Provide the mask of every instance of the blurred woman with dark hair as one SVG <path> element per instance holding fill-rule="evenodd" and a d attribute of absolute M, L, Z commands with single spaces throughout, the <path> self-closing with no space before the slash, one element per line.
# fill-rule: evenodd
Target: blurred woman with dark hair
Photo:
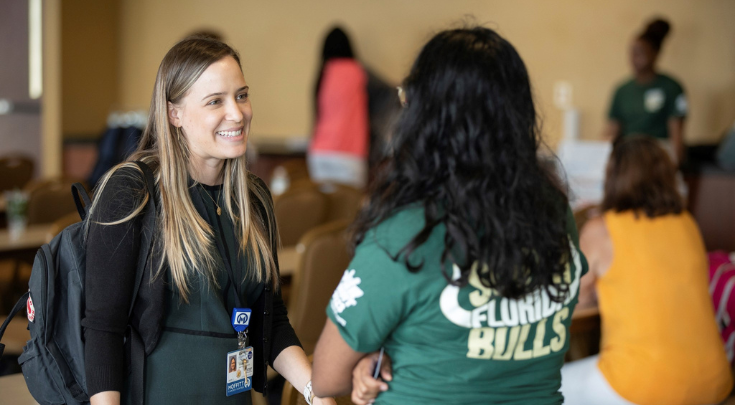
<path fill-rule="evenodd" d="M 392 382 L 376 399 L 377 391 L 353 394 L 354 403 L 406 404 L 449 403 L 560 404 L 560 370 L 568 344 L 567 336 L 581 276 L 586 270 L 586 263 L 578 252 L 576 228 L 565 195 L 557 188 L 551 175 L 542 168 L 536 155 L 541 141 L 528 73 L 522 59 L 510 43 L 490 29 L 479 27 L 440 32 L 423 47 L 402 87 L 404 108 L 391 141 L 392 154 L 383 163 L 368 200 L 354 227 L 355 256 L 335 292 L 327 312 L 329 317 L 315 350 L 313 384 L 316 395 L 348 393 L 351 388 L 353 368 L 360 362 L 365 369 L 374 367 L 376 355 L 365 355 L 383 348 L 392 361 Z M 382 369 L 383 379 L 390 379 L 387 367 Z"/>
<path fill-rule="evenodd" d="M 307 160 L 310 177 L 317 182 L 334 182 L 362 188 L 366 185 L 368 170 L 367 166 L 369 135 L 367 81 L 367 76 L 363 68 L 355 58 L 349 39 L 341 28 L 335 27 L 326 37 L 322 53 L 322 63 L 314 90 L 315 98 L 315 122 L 313 136 L 308 151 Z"/>
<path fill-rule="evenodd" d="M 676 170 L 669 156 L 654 139 L 646 137 L 630 137 L 621 140 L 614 146 L 607 168 L 602 216 L 588 221 L 581 233 L 580 247 L 589 261 L 590 272 L 582 278 L 579 302 L 580 307 L 598 305 L 603 322 L 601 351 L 599 355 L 568 364 L 562 369 L 562 390 L 566 404 L 658 404 L 677 405 L 718 403 L 728 395 L 732 387 L 730 370 L 719 334 L 708 289 L 707 256 L 699 231 L 691 215 L 684 210 L 683 202 L 676 189 L 675 176 Z"/>
<path fill-rule="evenodd" d="M 656 64 L 664 41 L 670 30 L 670 23 L 661 19 L 656 19 L 648 24 L 643 32 L 636 37 L 631 46 L 630 58 L 634 76 L 618 87 L 615 91 L 608 115 L 609 119 L 605 134 L 608 139 L 613 140 L 619 137 L 635 134 L 647 135 L 663 141 L 671 154 L 680 162 L 683 157 L 683 124 L 688 111 L 688 103 L 682 86 L 677 80 L 658 71 Z"/>

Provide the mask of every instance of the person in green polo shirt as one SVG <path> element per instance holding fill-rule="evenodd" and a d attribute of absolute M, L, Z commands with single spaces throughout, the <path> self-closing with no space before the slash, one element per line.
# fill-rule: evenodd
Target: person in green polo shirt
<path fill-rule="evenodd" d="M 689 107 L 682 85 L 675 79 L 657 71 L 656 64 L 662 44 L 670 29 L 669 23 L 664 20 L 658 19 L 648 24 L 645 30 L 632 43 L 630 56 L 633 69 L 633 77 L 619 86 L 614 93 L 608 116 L 609 120 L 605 134 L 608 139 L 614 140 L 621 136 L 640 134 L 651 136 L 662 140 L 665 146 L 680 161 L 683 156 L 683 124 Z"/>
<path fill-rule="evenodd" d="M 477 27 L 440 32 L 424 46 L 402 87 L 404 108 L 391 141 L 392 154 L 382 163 L 367 203 L 354 225 L 355 254 L 326 310 L 328 319 L 315 349 L 313 387 L 316 396 L 345 394 L 351 392 L 354 368 L 366 362 L 374 368 L 374 352 L 383 348 L 392 363 L 392 374 L 382 392 L 353 392 L 352 399 L 358 405 L 374 400 L 376 404 L 562 404 L 560 368 L 567 348 L 572 312 L 577 301 L 580 279 L 588 267 L 579 249 L 576 228 L 566 197 L 539 162 L 537 153 L 541 140 L 526 66 L 513 46 L 491 29 Z"/>

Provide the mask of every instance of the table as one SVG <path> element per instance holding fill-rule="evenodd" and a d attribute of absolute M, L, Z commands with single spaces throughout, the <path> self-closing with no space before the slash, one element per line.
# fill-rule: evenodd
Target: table
<path fill-rule="evenodd" d="M 28 226 L 25 231 L 21 234 L 19 238 L 15 240 L 11 240 L 9 232 L 7 229 L 0 230 L 0 252 L 8 252 L 33 248 L 37 249 L 42 245 L 47 242 L 47 238 L 52 226 L 51 224 L 39 224 Z"/>
<path fill-rule="evenodd" d="M 7 376 L 0 377 L 0 394 L 0 405 L 39 405 L 33 398 L 27 388 L 23 375 L 19 373 Z"/>
<path fill-rule="evenodd" d="M 47 243 L 52 224 L 39 224 L 28 226 L 18 239 L 11 240 L 9 232 L 7 229 L 0 230 L 0 260 L 4 259 L 13 258 L 33 263 L 32 262 L 36 252 L 41 245 Z"/>
<path fill-rule="evenodd" d="M 8 288 L 1 292 L 0 311 L 3 310 L 9 311 L 15 301 L 28 287 L 20 282 L 21 276 L 21 263 L 26 263 L 32 265 L 40 246 L 46 243 L 52 226 L 51 224 L 30 225 L 17 240 L 11 240 L 8 229 L 0 229 L 0 260 L 11 260 L 11 266 L 4 265 L 2 268 L 5 274 L 12 273 Z"/>

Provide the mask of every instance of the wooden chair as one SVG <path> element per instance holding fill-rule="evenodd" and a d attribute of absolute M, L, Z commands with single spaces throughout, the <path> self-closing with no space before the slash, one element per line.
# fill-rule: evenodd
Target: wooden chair
<path fill-rule="evenodd" d="M 600 349 L 601 329 L 601 320 L 598 306 L 593 308 L 575 309 L 572 317 L 572 321 L 569 332 L 570 347 L 565 356 L 565 361 L 575 361 L 593 355 L 598 354 Z"/>
<path fill-rule="evenodd" d="M 282 246 L 292 246 L 296 245 L 301 237 L 309 230 L 323 223 L 326 216 L 328 200 L 316 187 L 305 185 L 301 187 L 291 187 L 281 195 L 274 198 L 274 209 Z"/>
<path fill-rule="evenodd" d="M 322 193 L 328 198 L 328 207 L 325 222 L 340 220 L 354 221 L 361 207 L 365 195 L 359 190 L 350 186 L 333 184 L 322 184 L 319 188 Z"/>
<path fill-rule="evenodd" d="M 29 192 L 28 213 L 28 224 L 51 223 L 71 213 L 76 213 L 77 211 L 71 192 L 72 186 L 77 181 L 73 179 L 57 178 L 59 179 L 44 180 L 31 184 L 25 189 Z"/>
<path fill-rule="evenodd" d="M 325 309 L 329 303 L 330 299 L 351 259 L 345 234 L 349 222 L 343 220 L 328 223 L 311 230 L 301 238 L 297 247 L 299 258 L 293 275 L 291 296 L 288 307 L 289 313 L 289 319 L 307 355 L 312 353 L 326 320 Z"/>
<path fill-rule="evenodd" d="M 2 191 L 16 189 L 21 189 L 30 181 L 33 176 L 34 168 L 34 163 L 32 159 L 21 156 L 7 156 L 0 158 L 0 192 Z"/>
<path fill-rule="evenodd" d="M 284 168 L 288 176 L 291 183 L 305 179 L 309 179 L 308 169 L 305 160 L 301 159 L 291 159 L 279 165 L 279 166 Z"/>
<path fill-rule="evenodd" d="M 281 400 L 281 405 L 308 405 L 303 395 L 297 390 L 287 381 L 286 381 L 283 388 Z M 334 399 L 338 405 L 355 405 L 351 400 L 350 395 L 346 395 Z M 313 356 L 311 354 L 308 361 L 313 362 Z"/>

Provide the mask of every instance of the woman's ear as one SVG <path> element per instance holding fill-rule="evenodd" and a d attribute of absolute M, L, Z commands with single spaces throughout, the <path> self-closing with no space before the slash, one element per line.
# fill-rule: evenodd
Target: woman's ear
<path fill-rule="evenodd" d="M 180 115 L 181 113 L 181 109 L 173 104 L 171 101 L 167 102 L 168 112 L 168 117 L 171 124 L 177 127 L 181 127 L 181 119 Z"/>

